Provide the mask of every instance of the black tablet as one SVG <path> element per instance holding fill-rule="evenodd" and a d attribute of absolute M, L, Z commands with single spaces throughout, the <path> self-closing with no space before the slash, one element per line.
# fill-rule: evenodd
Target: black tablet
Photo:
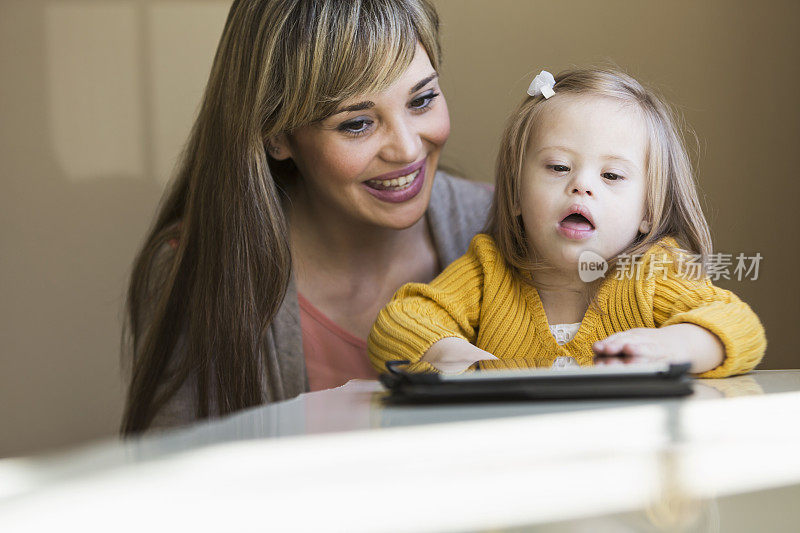
<path fill-rule="evenodd" d="M 568 368 L 558 369 L 484 370 L 453 375 L 434 373 L 408 373 L 403 368 L 408 361 L 391 361 L 386 363 L 387 373 L 380 375 L 380 381 L 390 392 L 388 402 L 420 402 L 514 400 L 588 399 L 640 397 L 672 397 L 692 394 L 691 379 L 688 374 L 690 364 L 650 364 Z"/>

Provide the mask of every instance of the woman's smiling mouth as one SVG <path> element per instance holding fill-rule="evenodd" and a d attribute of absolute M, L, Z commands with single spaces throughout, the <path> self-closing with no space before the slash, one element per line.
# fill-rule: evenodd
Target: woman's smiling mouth
<path fill-rule="evenodd" d="M 408 187 L 420 173 L 420 170 L 417 170 L 412 173 L 398 178 L 390 179 L 372 179 L 367 181 L 368 186 L 381 190 L 402 190 Z"/>
<path fill-rule="evenodd" d="M 399 203 L 407 201 L 417 196 L 422 189 L 425 181 L 427 157 L 420 161 L 402 169 L 373 178 L 362 182 L 368 192 L 380 200 L 392 203 Z"/>

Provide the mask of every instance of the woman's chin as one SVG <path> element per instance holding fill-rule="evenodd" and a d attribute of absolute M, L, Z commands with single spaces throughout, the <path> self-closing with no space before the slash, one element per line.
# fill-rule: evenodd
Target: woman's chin
<path fill-rule="evenodd" d="M 407 201 L 394 203 L 385 202 L 373 197 L 369 203 L 370 207 L 370 211 L 369 216 L 376 225 L 389 229 L 403 230 L 412 227 L 424 217 L 429 205 L 431 193 L 430 187 L 426 187 L 415 196 Z"/>
<path fill-rule="evenodd" d="M 427 204 L 420 206 L 406 206 L 393 212 L 385 213 L 375 219 L 375 224 L 387 229 L 404 230 L 414 226 L 423 218 L 427 209 Z"/>

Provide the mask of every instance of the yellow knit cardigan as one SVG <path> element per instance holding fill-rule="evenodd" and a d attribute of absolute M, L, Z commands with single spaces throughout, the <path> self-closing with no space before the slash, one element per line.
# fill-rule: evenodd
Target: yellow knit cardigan
<path fill-rule="evenodd" d="M 607 275 L 600 285 L 597 295 L 597 308 L 590 305 L 573 340 L 563 345 L 558 345 L 549 328 L 547 317 L 536 289 L 513 275 L 490 236 L 481 234 L 473 238 L 468 252 L 449 266 L 429 284 L 411 283 L 401 287 L 387 306 L 380 312 L 368 339 L 369 354 L 373 367 L 385 372 L 385 361 L 410 360 L 409 371 L 435 371 L 434 366 L 419 360 L 433 343 L 446 337 L 460 337 L 495 355 L 499 361 L 481 361 L 480 368 L 550 367 L 558 356 L 571 356 L 581 365 L 593 365 L 592 344 L 614 333 L 638 327 L 660 327 L 680 323 L 691 323 L 704 327 L 718 336 L 726 349 L 722 365 L 704 373 L 699 377 L 723 377 L 750 371 L 761 361 L 766 347 L 764 328 L 751 308 L 732 293 L 714 286 L 709 279 L 693 279 L 679 274 L 675 261 L 664 261 L 667 250 L 659 245 L 678 246 L 674 239 L 666 238 L 645 252 L 631 276 Z M 653 260 L 659 261 L 657 268 L 650 267 Z"/>

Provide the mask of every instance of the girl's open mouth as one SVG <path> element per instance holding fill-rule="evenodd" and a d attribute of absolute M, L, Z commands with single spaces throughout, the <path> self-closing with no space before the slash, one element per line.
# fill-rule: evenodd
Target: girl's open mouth
<path fill-rule="evenodd" d="M 575 240 L 581 240 L 587 238 L 593 234 L 595 230 L 594 225 L 585 217 L 578 213 L 572 213 L 559 222 L 559 232 L 566 237 Z"/>
<path fill-rule="evenodd" d="M 562 220 L 560 224 L 563 227 L 567 227 L 576 229 L 581 230 L 585 230 L 594 229 L 594 225 L 584 216 L 578 213 L 574 213 L 569 215 Z"/>

